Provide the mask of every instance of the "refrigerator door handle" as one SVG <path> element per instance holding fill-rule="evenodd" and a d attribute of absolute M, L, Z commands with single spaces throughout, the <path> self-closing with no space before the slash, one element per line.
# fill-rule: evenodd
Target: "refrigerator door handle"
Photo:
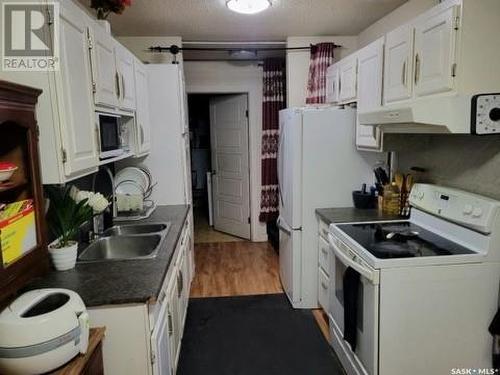
<path fill-rule="evenodd" d="M 277 167 L 278 171 L 277 175 L 278 185 L 278 193 L 281 203 L 281 204 L 284 208 L 284 203 L 282 194 L 281 179 L 281 172 L 282 168 L 281 159 L 280 155 L 282 154 L 282 133 L 280 133 L 279 136 L 278 146 L 277 163 Z"/>
<path fill-rule="evenodd" d="M 281 218 L 278 218 L 277 223 L 278 229 L 282 231 L 286 234 L 290 236 L 291 236 L 292 233 L 291 230 L 288 229 L 284 227 L 281 223 Z"/>

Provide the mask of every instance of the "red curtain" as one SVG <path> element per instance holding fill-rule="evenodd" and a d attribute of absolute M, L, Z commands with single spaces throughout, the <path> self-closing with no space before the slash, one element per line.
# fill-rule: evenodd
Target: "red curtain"
<path fill-rule="evenodd" d="M 277 173 L 277 160 L 279 129 L 279 111 L 285 108 L 286 104 L 286 62 L 282 59 L 265 59 L 263 68 L 264 72 L 263 87 L 262 150 L 262 155 L 261 210 L 259 218 L 260 222 L 268 222 L 277 219 L 279 207 L 279 197 Z"/>
<path fill-rule="evenodd" d="M 334 55 L 335 43 L 321 43 L 311 47 L 311 54 L 306 103 L 309 104 L 321 104 L 326 102 L 326 72 L 328 67 L 334 63 Z"/>

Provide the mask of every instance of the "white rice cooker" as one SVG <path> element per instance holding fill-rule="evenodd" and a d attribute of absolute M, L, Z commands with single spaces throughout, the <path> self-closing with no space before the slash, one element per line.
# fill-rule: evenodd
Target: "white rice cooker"
<path fill-rule="evenodd" d="M 72 291 L 64 289 L 41 289 L 28 292 L 22 295 L 0 313 L 0 374 L 39 374 L 51 371 L 63 365 L 80 353 L 84 354 L 87 350 L 89 333 L 89 318 L 84 303 L 78 294 Z"/>

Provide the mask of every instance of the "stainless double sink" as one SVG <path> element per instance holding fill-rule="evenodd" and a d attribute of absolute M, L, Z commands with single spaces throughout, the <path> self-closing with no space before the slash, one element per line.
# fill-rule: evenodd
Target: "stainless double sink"
<path fill-rule="evenodd" d="M 171 223 L 165 222 L 163 223 L 155 223 L 135 224 L 117 225 L 110 228 L 105 231 L 102 236 L 93 242 L 78 255 L 78 262 L 96 262 L 120 260 L 128 260 L 151 259 L 155 258 L 158 254 L 161 244 L 168 233 Z"/>

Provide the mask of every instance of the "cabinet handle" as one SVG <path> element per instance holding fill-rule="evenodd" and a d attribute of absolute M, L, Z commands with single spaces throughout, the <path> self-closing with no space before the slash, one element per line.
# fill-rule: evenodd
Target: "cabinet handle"
<path fill-rule="evenodd" d="M 169 310 L 168 315 L 168 335 L 171 336 L 172 336 L 173 332 L 172 316 Z"/>
<path fill-rule="evenodd" d="M 182 294 L 184 286 L 183 283 L 184 282 L 183 277 L 182 270 L 178 275 L 178 297 L 180 298 Z"/>
<path fill-rule="evenodd" d="M 121 95 L 120 92 L 120 81 L 119 74 L 117 71 L 115 74 L 116 92 L 117 97 L 119 100 Z"/>
<path fill-rule="evenodd" d="M 322 234 L 326 237 L 327 237 L 329 232 L 327 231 L 329 230 L 323 229 L 322 230 Z"/>
<path fill-rule="evenodd" d="M 122 88 L 122 98 L 125 99 L 125 97 L 126 87 L 124 78 L 123 74 L 121 74 Z"/>
<path fill-rule="evenodd" d="M 415 85 L 417 85 L 419 81 L 420 77 L 420 58 L 418 52 L 415 57 Z"/>
<path fill-rule="evenodd" d="M 323 248 L 321 248 L 321 250 L 324 255 L 328 255 L 328 253 L 327 249 Z"/>
<path fill-rule="evenodd" d="M 328 290 L 328 285 L 323 282 L 321 282 L 321 284 L 322 288 L 326 290 L 327 288 Z"/>
<path fill-rule="evenodd" d="M 407 62 L 405 61 L 404 61 L 402 69 L 402 82 L 403 86 L 407 87 L 406 86 L 406 66 Z"/>
<path fill-rule="evenodd" d="M 140 134 L 141 142 L 141 146 L 144 145 L 144 131 L 142 123 L 140 125 L 139 123 L 140 129 Z"/>
<path fill-rule="evenodd" d="M 166 296 L 165 292 L 162 291 L 158 300 L 159 304 L 162 304 L 166 297 Z"/>

